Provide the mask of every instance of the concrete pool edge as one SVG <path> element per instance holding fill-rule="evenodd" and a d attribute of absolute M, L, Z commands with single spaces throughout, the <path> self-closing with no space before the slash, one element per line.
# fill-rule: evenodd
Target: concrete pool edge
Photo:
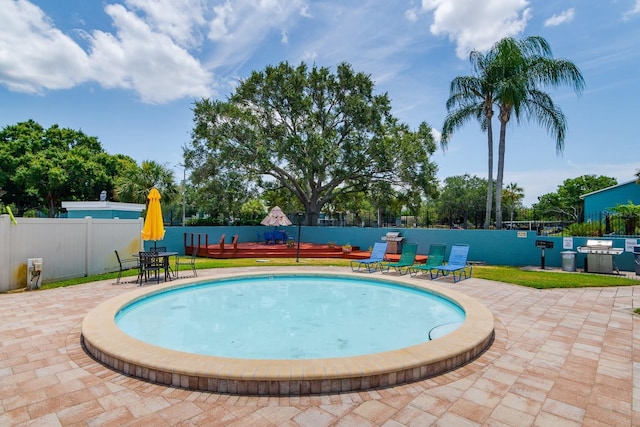
<path fill-rule="evenodd" d="M 177 282 L 135 290 L 104 302 L 89 313 L 83 321 L 81 338 L 84 349 L 95 359 L 119 372 L 154 383 L 203 391 L 237 394 L 266 395 L 297 395 L 344 392 L 386 387 L 420 380 L 454 369 L 474 359 L 492 344 L 494 332 L 494 317 L 486 307 L 466 295 L 422 279 L 397 276 L 366 275 L 336 268 L 308 270 L 307 269 L 282 268 L 261 268 L 259 272 L 233 273 L 223 272 L 205 280 L 182 280 Z M 192 354 L 159 348 L 139 341 L 123 333 L 115 323 L 115 316 L 127 303 L 151 294 L 206 281 L 230 278 L 264 276 L 273 274 L 340 276 L 373 279 L 426 290 L 456 302 L 466 312 L 466 320 L 460 328 L 437 340 L 393 351 L 362 356 L 326 359 L 292 360 L 257 360 L 225 358 Z"/>

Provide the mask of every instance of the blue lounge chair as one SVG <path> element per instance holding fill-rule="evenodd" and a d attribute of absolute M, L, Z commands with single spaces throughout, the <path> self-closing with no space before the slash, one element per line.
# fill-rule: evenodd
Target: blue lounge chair
<path fill-rule="evenodd" d="M 384 259 L 386 252 L 387 246 L 387 242 L 375 242 L 371 253 L 370 258 L 362 260 L 352 260 L 351 265 L 352 271 L 360 271 L 361 268 L 366 268 L 369 273 L 375 272 L 378 268 L 380 264 Z"/>
<path fill-rule="evenodd" d="M 389 272 L 390 268 L 393 268 L 397 271 L 402 275 L 407 273 L 410 267 L 414 264 L 417 251 L 417 244 L 412 243 L 402 245 L 402 250 L 400 258 L 398 262 L 380 262 L 380 270 L 383 274 Z"/>
<path fill-rule="evenodd" d="M 454 282 L 459 282 L 462 278 L 463 275 L 465 279 L 471 277 L 472 271 L 472 266 L 467 263 L 469 249 L 469 245 L 456 244 L 452 246 L 451 252 L 447 263 L 430 269 L 430 273 L 431 279 L 436 279 L 442 276 L 452 275 Z"/>
<path fill-rule="evenodd" d="M 431 272 L 432 268 L 437 267 L 442 265 L 444 261 L 446 249 L 446 244 L 435 243 L 437 244 L 431 244 L 430 247 L 427 259 L 425 264 L 417 264 L 409 268 L 409 272 L 412 277 L 416 277 L 419 272 L 426 273 Z"/>

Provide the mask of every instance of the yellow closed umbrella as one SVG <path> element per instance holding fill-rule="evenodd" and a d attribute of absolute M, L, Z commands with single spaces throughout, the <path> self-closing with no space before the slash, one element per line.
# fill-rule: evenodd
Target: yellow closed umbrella
<path fill-rule="evenodd" d="M 162 240 L 164 236 L 165 232 L 162 215 L 160 200 L 161 196 L 156 188 L 152 188 L 152 189 L 147 197 L 149 201 L 142 233 L 142 240 L 153 240 L 155 248 L 157 240 Z"/>

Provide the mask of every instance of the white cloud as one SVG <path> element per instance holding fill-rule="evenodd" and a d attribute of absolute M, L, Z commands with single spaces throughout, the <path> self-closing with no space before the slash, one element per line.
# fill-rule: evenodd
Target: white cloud
<path fill-rule="evenodd" d="M 202 41 L 198 31 L 200 27 L 206 24 L 205 14 L 206 12 L 206 0 L 125 0 L 125 2 L 131 9 L 143 12 L 146 22 L 154 31 L 169 36 L 176 43 L 183 47 L 194 47 L 199 45 Z"/>
<path fill-rule="evenodd" d="M 91 64 L 94 71 L 94 79 L 106 88 L 122 88 L 136 90 L 143 102 L 154 103 L 163 103 L 189 96 L 194 97 L 210 95 L 211 74 L 201 66 L 199 62 L 184 49 L 174 43 L 168 35 L 156 32 L 140 18 L 120 5 L 109 5 L 104 9 L 112 18 L 117 30 L 116 35 L 99 31 L 94 32 L 92 41 Z"/>
<path fill-rule="evenodd" d="M 422 11 L 427 12 L 433 12 L 433 22 L 430 28 L 432 34 L 441 36 L 445 35 L 457 44 L 456 53 L 459 58 L 465 59 L 472 50 L 486 51 L 497 41 L 504 37 L 517 35 L 523 32 L 531 15 L 531 9 L 527 7 L 529 3 L 525 0 L 487 0 L 483 1 L 471 0 L 422 0 Z"/>
<path fill-rule="evenodd" d="M 434 140 L 437 144 L 440 144 L 442 135 L 442 133 L 438 130 L 434 128 L 431 128 L 431 135 L 433 136 Z"/>
<path fill-rule="evenodd" d="M 49 89 L 67 89 L 84 82 L 90 78 L 86 53 L 70 38 L 57 29 L 40 8 L 24 0 L 3 2 L 0 14 L 0 83 L 14 91 L 36 94 L 40 94 Z"/>
<path fill-rule="evenodd" d="M 628 11 L 624 14 L 623 18 L 626 20 L 630 19 L 634 16 L 638 14 L 640 14 L 640 0 L 635 0 L 635 3 L 633 7 Z"/>
<path fill-rule="evenodd" d="M 213 8 L 213 17 L 210 22 L 208 36 L 210 40 L 215 42 L 214 52 L 210 60 L 210 67 L 228 66 L 242 63 L 252 56 L 261 47 L 261 42 L 274 34 L 281 34 L 300 16 L 304 17 L 308 15 L 307 7 L 303 0 L 236 0 L 232 2 L 228 1 Z"/>
<path fill-rule="evenodd" d="M 300 8 L 300 16 L 307 18 L 312 18 L 313 16 L 309 13 L 307 5 L 302 5 Z"/>
<path fill-rule="evenodd" d="M 302 61 L 307 62 L 315 62 L 316 58 L 317 60 L 318 55 L 316 51 L 305 51 L 302 56 Z"/>
<path fill-rule="evenodd" d="M 228 1 L 223 4 L 213 7 L 214 16 L 209 25 L 209 32 L 208 36 L 210 40 L 215 41 L 223 40 L 227 36 L 229 32 L 227 28 L 227 20 L 232 26 L 235 22 L 235 18 L 232 5 Z"/>
<path fill-rule="evenodd" d="M 413 23 L 418 21 L 419 17 L 419 9 L 414 8 L 407 10 L 405 13 L 405 17 L 408 21 Z"/>
<path fill-rule="evenodd" d="M 558 15 L 555 14 L 544 22 L 544 26 L 557 26 L 566 23 L 570 22 L 574 19 L 575 11 L 573 7 L 564 11 Z"/>
<path fill-rule="evenodd" d="M 106 6 L 105 11 L 113 20 L 116 30 L 115 34 L 98 31 L 92 33 L 77 31 L 90 47 L 90 52 L 86 53 L 78 43 L 58 29 L 40 8 L 25 0 L 3 1 L 0 18 L 0 83 L 14 91 L 39 94 L 47 90 L 68 89 L 87 82 L 96 82 L 106 88 L 120 88 L 134 90 L 145 103 L 163 103 L 185 97 L 207 96 L 211 93 L 212 75 L 182 46 L 193 43 L 191 24 L 200 22 L 201 18 L 172 10 L 168 0 L 128 0 L 128 3 L 145 12 L 151 24 L 119 4 Z M 199 0 L 177 0 L 175 5 L 196 7 L 201 4 Z M 167 7 L 170 13 L 160 11 Z"/>

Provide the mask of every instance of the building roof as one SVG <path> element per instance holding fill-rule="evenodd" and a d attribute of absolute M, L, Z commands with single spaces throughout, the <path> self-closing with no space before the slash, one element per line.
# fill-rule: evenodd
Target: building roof
<path fill-rule="evenodd" d="M 611 190 L 611 189 L 627 185 L 632 183 L 636 183 L 638 179 L 634 179 L 630 181 L 629 181 L 605 188 L 581 195 L 580 198 L 583 199 L 588 196 L 594 195 L 594 194 Z"/>
<path fill-rule="evenodd" d="M 62 207 L 68 210 L 92 210 L 90 211 L 108 210 L 127 211 L 140 212 L 146 208 L 144 204 L 123 203 L 119 202 L 99 201 L 62 201 Z"/>

